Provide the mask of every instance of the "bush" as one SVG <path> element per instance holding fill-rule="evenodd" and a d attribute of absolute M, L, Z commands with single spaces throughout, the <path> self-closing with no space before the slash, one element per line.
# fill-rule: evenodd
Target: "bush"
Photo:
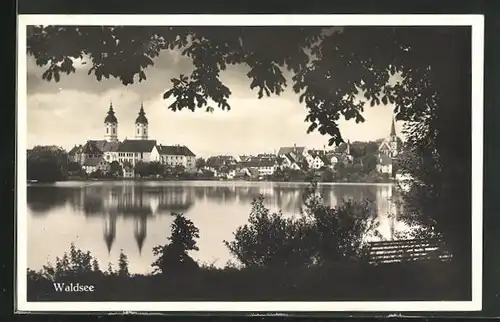
<path fill-rule="evenodd" d="M 69 253 L 64 253 L 62 257 L 56 257 L 56 261 L 55 266 L 50 262 L 43 266 L 42 270 L 36 271 L 28 269 L 28 280 L 41 280 L 58 281 L 71 280 L 76 278 L 80 279 L 91 278 L 91 279 L 97 276 L 112 275 L 129 276 L 128 269 L 128 263 L 127 256 L 121 251 L 119 261 L 119 271 L 113 271 L 111 263 L 108 263 L 108 268 L 107 272 L 101 271 L 99 263 L 97 259 L 93 257 L 89 251 L 84 251 L 77 249 L 73 243 L 70 246 Z"/>
<path fill-rule="evenodd" d="M 364 202 L 345 201 L 343 205 L 333 208 L 323 205 L 321 197 L 317 196 L 315 186 L 307 195 L 305 207 L 298 218 L 283 218 L 280 212 L 272 214 L 269 209 L 264 206 L 264 197 L 260 196 L 252 202 L 252 209 L 248 223 L 238 228 L 234 235 L 234 240 L 230 242 L 224 240 L 225 244 L 240 263 L 246 267 L 307 267 L 348 260 L 357 260 L 362 259 L 366 238 L 369 234 L 377 234 L 376 211 L 368 201 Z"/>

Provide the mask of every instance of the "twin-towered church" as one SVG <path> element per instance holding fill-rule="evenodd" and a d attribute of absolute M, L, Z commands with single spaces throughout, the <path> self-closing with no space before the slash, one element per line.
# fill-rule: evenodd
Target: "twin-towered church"
<path fill-rule="evenodd" d="M 118 142 L 118 121 L 113 108 L 112 103 L 110 103 L 110 107 L 107 115 L 104 121 L 105 129 L 105 133 L 104 137 L 107 142 Z M 145 115 L 143 104 L 141 103 L 140 110 L 138 116 L 135 121 L 135 140 L 148 140 L 148 120 Z"/>
<path fill-rule="evenodd" d="M 69 156 L 72 161 L 79 162 L 87 173 L 91 173 L 99 170 L 103 172 L 109 171 L 110 163 L 115 161 L 122 165 L 124 177 L 134 177 L 134 166 L 139 162 L 148 162 L 155 161 L 173 166 L 180 165 L 184 166 L 187 171 L 195 171 L 195 155 L 188 147 L 178 145 L 168 146 L 158 145 L 156 140 L 152 140 L 148 139 L 148 120 L 142 103 L 137 117 L 134 124 L 134 139 L 127 139 L 120 141 L 118 135 L 119 130 L 118 127 L 119 123 L 111 102 L 110 106 L 104 121 L 104 140 L 89 140 L 83 145 L 76 146 L 69 152 Z"/>

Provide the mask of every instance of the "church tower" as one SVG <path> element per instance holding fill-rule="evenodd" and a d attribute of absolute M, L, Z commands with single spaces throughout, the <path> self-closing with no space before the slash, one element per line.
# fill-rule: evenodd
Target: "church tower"
<path fill-rule="evenodd" d="M 389 141 L 391 153 L 391 157 L 395 157 L 398 153 L 399 147 L 399 143 L 398 138 L 396 134 L 395 125 L 395 121 L 393 117 L 392 120 L 390 136 L 390 143 Z"/>
<path fill-rule="evenodd" d="M 118 136 L 117 132 L 118 126 L 118 122 L 113 109 L 112 104 L 113 103 L 110 103 L 109 112 L 108 110 L 107 116 L 106 116 L 104 121 L 105 129 L 105 134 L 104 136 L 106 141 L 111 142 L 117 142 L 118 140 Z"/>
<path fill-rule="evenodd" d="M 136 117 L 135 126 L 135 138 L 139 140 L 147 140 L 148 138 L 148 121 L 145 115 L 143 105 L 141 102 L 141 107 L 137 119 Z"/>

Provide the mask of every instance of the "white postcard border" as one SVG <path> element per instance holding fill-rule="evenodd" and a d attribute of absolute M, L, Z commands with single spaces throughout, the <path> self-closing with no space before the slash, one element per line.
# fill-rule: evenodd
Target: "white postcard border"
<path fill-rule="evenodd" d="M 152 311 L 157 312 L 178 311 L 228 311 L 259 312 L 350 311 L 398 312 L 405 311 L 476 311 L 482 309 L 482 264 L 483 228 L 482 215 L 483 163 L 483 77 L 484 17 L 480 15 L 18 15 L 17 134 L 16 138 L 17 158 L 17 199 L 17 266 L 16 303 L 18 312 L 53 311 L 69 312 L 74 311 L 92 311 L 96 312 L 117 311 Z M 27 253 L 26 184 L 26 151 L 27 114 L 26 25 L 183 25 L 187 26 L 202 25 L 237 25 L 241 26 L 260 25 L 287 25 L 346 26 L 350 25 L 369 26 L 401 26 L 424 25 L 432 26 L 459 25 L 472 26 L 472 211 L 472 240 L 473 254 L 472 283 L 472 301 L 441 301 L 367 302 L 165 302 L 161 303 L 145 302 L 27 302 Z"/>

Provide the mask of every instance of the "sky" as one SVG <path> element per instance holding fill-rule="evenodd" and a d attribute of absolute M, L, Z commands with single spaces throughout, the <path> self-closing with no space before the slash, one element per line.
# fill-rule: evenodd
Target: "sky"
<path fill-rule="evenodd" d="M 104 120 L 111 101 L 118 120 L 118 139 L 134 138 L 134 122 L 142 102 L 149 122 L 149 137 L 164 145 L 185 144 L 198 156 L 273 153 L 283 146 L 305 146 L 309 148 L 322 148 L 327 145 L 329 136 L 323 136 L 317 131 L 307 134 L 308 123 L 304 122 L 307 112 L 305 105 L 299 103 L 298 97 L 289 86 L 284 94 L 258 99 L 257 92 L 249 89 L 250 82 L 243 67 L 229 68 L 221 74 L 221 79 L 231 90 L 232 94 L 229 100 L 231 111 L 216 110 L 211 114 L 202 109 L 193 112 L 185 110 L 173 112 L 167 108 L 171 101 L 162 99 L 163 93 L 171 86 L 170 79 L 182 73 L 189 73 L 192 68 L 190 60 L 173 51 L 165 51 L 155 60 L 155 65 L 146 71 L 147 81 L 125 86 L 117 80 L 107 80 L 97 81 L 95 77 L 87 74 L 89 66 L 78 61 L 76 73 L 62 76 L 59 83 L 42 81 L 43 68 L 37 66 L 31 57 L 27 57 L 27 148 L 37 145 L 57 145 L 69 150 L 76 144 L 83 144 L 89 139 L 104 139 Z M 339 122 L 340 130 L 345 140 L 356 141 L 366 141 L 384 138 L 389 135 L 393 113 L 393 105 L 369 107 L 368 103 L 364 111 L 365 123 L 356 124 L 353 120 Z M 402 124 L 396 122 L 396 129 L 400 137 Z"/>

